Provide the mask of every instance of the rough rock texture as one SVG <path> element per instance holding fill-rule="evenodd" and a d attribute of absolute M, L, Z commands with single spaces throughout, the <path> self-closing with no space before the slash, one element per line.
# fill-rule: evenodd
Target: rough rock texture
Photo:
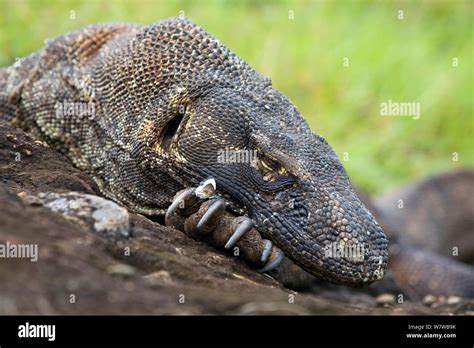
<path fill-rule="evenodd" d="M 463 313 L 474 310 L 470 304 L 461 299 L 452 299 L 441 304 L 434 299 L 425 305 L 420 303 L 393 304 L 393 298 L 387 296 L 379 298 L 349 288 L 334 286 L 315 293 L 298 293 L 284 288 L 276 281 L 247 267 L 245 263 L 188 237 L 181 232 L 161 225 L 137 214 L 129 214 L 131 238 L 95 232 L 93 220 L 72 220 L 46 206 L 51 197 L 66 197 L 51 195 L 38 195 L 42 192 L 66 193 L 74 191 L 84 194 L 97 194 L 97 189 L 92 180 L 73 167 L 65 158 L 16 128 L 0 122 L 0 243 L 38 244 L 39 260 L 31 263 L 29 259 L 0 258 L 0 314 L 260 314 L 396 314 Z M 76 196 L 79 200 L 90 196 Z"/>

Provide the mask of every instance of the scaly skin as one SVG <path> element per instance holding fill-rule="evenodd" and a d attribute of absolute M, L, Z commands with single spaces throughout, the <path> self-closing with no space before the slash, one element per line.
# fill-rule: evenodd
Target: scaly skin
<path fill-rule="evenodd" d="M 391 241 L 389 268 L 392 278 L 412 298 L 422 298 L 427 294 L 448 296 L 453 295 L 474 298 L 474 238 L 473 234 L 474 226 L 474 171 L 466 169 L 429 177 L 422 181 L 413 183 L 383 195 L 374 201 L 373 207 L 370 202 L 366 204 L 382 224 Z"/>
<path fill-rule="evenodd" d="M 135 211 L 150 215 L 163 215 L 178 190 L 195 186 L 209 177 L 216 178 L 218 193 L 230 203 L 232 209 L 251 218 L 260 234 L 274 243 L 293 261 L 312 274 L 332 282 L 355 286 L 367 284 L 383 277 L 387 260 L 387 240 L 381 228 L 353 191 L 346 173 L 335 153 L 323 138 L 311 131 L 297 108 L 283 95 L 272 88 L 270 80 L 254 71 L 243 61 L 200 28 L 185 19 L 169 19 L 147 27 L 124 24 L 97 25 L 81 29 L 48 42 L 44 48 L 0 73 L 0 115 L 27 129 L 69 157 L 76 166 L 92 175 L 105 196 L 120 202 Z M 257 159 L 249 163 L 219 163 L 219 150 L 256 150 Z M 363 259 L 329 256 L 324 248 L 332 243 L 349 246 L 362 245 Z M 59 113 L 57 107 L 72 102 L 94 104 L 94 110 L 87 116 Z"/>

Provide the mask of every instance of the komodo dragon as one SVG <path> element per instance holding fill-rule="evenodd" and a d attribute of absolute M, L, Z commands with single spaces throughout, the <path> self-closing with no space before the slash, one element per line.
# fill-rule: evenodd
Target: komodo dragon
<path fill-rule="evenodd" d="M 27 130 L 68 157 L 79 168 L 92 175 L 104 195 L 141 214 L 166 216 L 166 222 L 183 230 L 188 234 L 219 247 L 238 250 L 243 258 L 263 271 L 273 269 L 285 255 L 312 275 L 334 283 L 355 286 L 368 284 L 384 276 L 388 254 L 388 242 L 382 229 L 354 192 L 342 164 L 326 141 L 311 130 L 298 110 L 287 98 L 273 88 L 270 79 L 259 74 L 202 29 L 185 19 L 173 18 L 148 26 L 121 24 L 93 25 L 48 41 L 41 50 L 0 71 L 0 116 Z M 250 154 L 247 161 L 228 160 L 241 153 Z M 327 251 L 346 250 L 359 250 L 359 256 Z M 222 161 L 222 151 L 233 154 Z"/>
<path fill-rule="evenodd" d="M 380 222 L 390 240 L 390 251 L 389 263 L 390 277 L 412 298 L 423 298 L 426 294 L 439 295 L 457 295 L 474 299 L 474 170 L 465 169 L 429 177 L 422 181 L 413 183 L 383 195 L 372 202 L 362 199 L 369 209 Z"/>

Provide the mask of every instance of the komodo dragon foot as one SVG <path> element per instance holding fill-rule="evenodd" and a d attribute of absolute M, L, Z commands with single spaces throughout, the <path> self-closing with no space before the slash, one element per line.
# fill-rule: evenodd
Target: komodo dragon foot
<path fill-rule="evenodd" d="M 259 268 L 259 272 L 267 272 L 277 267 L 284 258 L 284 253 L 269 240 L 263 239 L 259 233 L 253 226 L 253 221 L 246 216 L 236 216 L 226 211 L 226 202 L 221 198 L 215 196 L 216 183 L 214 179 L 209 179 L 196 188 L 189 188 L 178 192 L 173 199 L 172 203 L 168 209 L 165 218 L 166 226 L 172 226 L 184 232 L 194 239 L 203 241 L 217 248 L 232 250 L 234 255 L 240 257 L 252 266 Z"/>

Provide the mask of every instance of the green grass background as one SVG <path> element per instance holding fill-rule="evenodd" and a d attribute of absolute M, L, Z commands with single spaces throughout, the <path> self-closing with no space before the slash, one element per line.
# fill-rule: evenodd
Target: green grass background
<path fill-rule="evenodd" d="M 353 182 L 372 194 L 433 174 L 457 168 L 474 166 L 473 67 L 473 1 L 452 0 L 442 1 L 310 1 L 196 1 L 84 0 L 80 1 L 0 0 L 0 66 L 7 66 L 15 60 L 40 48 L 45 40 L 88 24 L 100 22 L 126 21 L 147 24 L 183 13 L 187 17 L 206 29 L 258 71 L 272 78 L 275 87 L 288 96 L 299 108 L 314 130 L 325 137 L 342 159 L 347 154 L 349 159 L 343 162 Z M 380 117 L 380 103 L 389 100 L 405 102 L 420 102 L 422 116 L 417 120 L 407 117 Z M 349 66 L 343 67 L 343 57 L 349 58 Z M 453 57 L 458 58 L 459 66 L 453 67 Z M 458 153 L 458 161 L 453 161 L 453 153 Z M 398 18 L 401 9 L 404 19 Z"/>

